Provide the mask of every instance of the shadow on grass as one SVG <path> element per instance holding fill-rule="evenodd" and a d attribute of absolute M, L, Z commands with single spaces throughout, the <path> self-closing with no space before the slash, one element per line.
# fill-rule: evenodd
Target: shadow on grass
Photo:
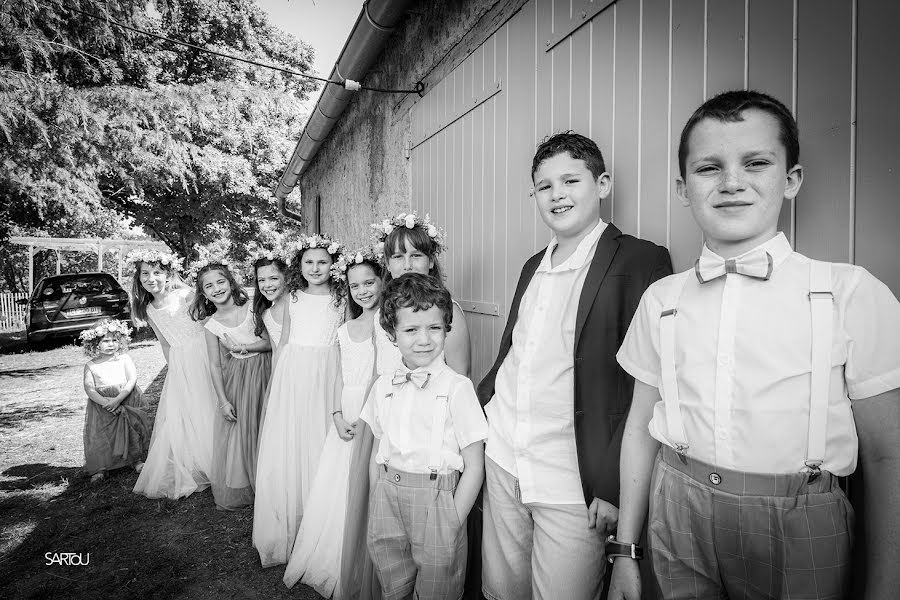
<path fill-rule="evenodd" d="M 84 411 L 80 408 L 74 408 L 62 406 L 48 406 L 46 407 L 20 407 L 8 412 L 0 412 L 0 430 L 7 429 L 17 429 L 28 423 L 42 420 L 48 418 L 65 418 Z"/>
<path fill-rule="evenodd" d="M 26 369 L 16 369 L 0 370 L 0 377 L 12 377 L 16 378 L 21 377 L 34 377 L 51 375 L 55 371 L 71 369 L 73 365 L 67 364 L 59 364 L 57 365 L 50 365 Z"/>

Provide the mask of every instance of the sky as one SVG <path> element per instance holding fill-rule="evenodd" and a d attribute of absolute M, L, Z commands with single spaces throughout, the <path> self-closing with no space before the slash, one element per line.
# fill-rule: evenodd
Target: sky
<path fill-rule="evenodd" d="M 330 74 L 336 60 L 363 6 L 363 0 L 255 0 L 257 5 L 270 15 L 271 22 L 280 29 L 294 35 L 315 48 L 316 54 L 313 70 L 319 75 L 326 77 Z M 315 92 L 305 104 L 308 111 L 314 106 L 320 92 Z"/>

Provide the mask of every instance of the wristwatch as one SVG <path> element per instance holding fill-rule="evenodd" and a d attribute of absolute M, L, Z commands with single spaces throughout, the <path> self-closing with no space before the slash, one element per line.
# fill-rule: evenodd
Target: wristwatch
<path fill-rule="evenodd" d="M 607 539 L 606 544 L 606 556 L 608 561 L 613 564 L 615 557 L 625 557 L 641 561 L 644 557 L 644 549 L 639 545 L 632 543 L 625 543 L 617 541 L 614 535 L 610 535 Z"/>

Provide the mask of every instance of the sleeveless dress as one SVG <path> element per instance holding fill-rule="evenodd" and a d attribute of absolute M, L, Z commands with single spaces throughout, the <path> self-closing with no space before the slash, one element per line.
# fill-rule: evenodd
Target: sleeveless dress
<path fill-rule="evenodd" d="M 253 543 L 259 553 L 262 567 L 287 563 L 300 523 L 305 502 L 318 466 L 319 459 L 332 418 L 334 400 L 340 392 L 339 353 L 337 343 L 337 330 L 343 319 L 344 305 L 336 307 L 330 295 L 311 295 L 299 290 L 289 300 L 289 312 L 291 320 L 290 338 L 282 341 L 279 351 L 280 356 L 274 372 L 259 446 L 253 530 Z"/>
<path fill-rule="evenodd" d="M 148 315 L 159 332 L 170 345 L 167 374 L 159 402 L 148 456 L 133 491 L 151 498 L 181 498 L 209 486 L 213 451 L 213 429 L 217 400 L 211 378 L 203 324 L 193 321 L 188 313 L 190 290 L 183 289 L 172 292 L 173 297 L 161 310 L 148 305 Z"/>
<path fill-rule="evenodd" d="M 339 581 L 352 445 L 352 441 L 342 441 L 333 423 L 327 436 L 320 460 L 318 470 L 305 508 L 304 515 L 283 580 L 291 588 L 298 580 L 314 589 L 325 598 L 333 597 L 337 599 L 342 597 Z M 373 375 L 374 350 L 372 338 L 367 338 L 360 342 L 352 341 L 346 324 L 338 329 L 343 387 L 341 397 L 341 410 L 346 421 L 351 424 L 357 421 L 365 400 L 364 396 Z"/>
<path fill-rule="evenodd" d="M 86 409 L 83 436 L 86 470 L 92 475 L 101 472 L 132 465 L 142 460 L 146 454 L 150 439 L 150 420 L 147 411 L 149 405 L 136 384 L 130 394 L 119 405 L 121 410 L 114 415 L 89 398 Z M 104 397 L 111 398 L 117 396 L 127 382 L 124 359 L 112 359 L 102 363 L 88 363 L 88 368 L 93 378 L 96 392 Z"/>
<path fill-rule="evenodd" d="M 220 350 L 225 397 L 234 406 L 236 421 L 228 421 L 219 410 L 216 414 L 213 441 L 214 447 L 212 477 L 212 491 L 216 506 L 225 509 L 235 509 L 253 504 L 260 414 L 269 379 L 271 367 L 271 352 L 250 352 L 244 355 L 225 351 L 220 344 Z M 224 342 L 226 334 L 238 344 L 250 344 L 262 340 L 255 333 L 254 313 L 246 306 L 246 316 L 237 327 L 228 327 L 211 316 L 204 327 Z"/>
<path fill-rule="evenodd" d="M 263 312 L 262 319 L 273 347 L 281 343 L 280 341 L 283 325 L 276 322 L 272 314 L 272 309 L 268 308 Z"/>

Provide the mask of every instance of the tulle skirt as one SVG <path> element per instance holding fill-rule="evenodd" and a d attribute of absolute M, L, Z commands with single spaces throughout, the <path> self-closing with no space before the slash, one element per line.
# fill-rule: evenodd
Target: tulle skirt
<path fill-rule="evenodd" d="M 213 451 L 213 425 L 215 418 L 217 401 L 211 378 L 205 343 L 202 337 L 198 342 L 171 347 L 169 352 L 168 371 L 160 398 L 147 459 L 133 491 L 151 498 L 181 498 L 209 486 Z"/>
<path fill-rule="evenodd" d="M 332 423 L 322 452 L 316 476 L 304 510 L 304 516 L 282 581 L 291 588 L 298 580 L 314 589 L 325 598 L 341 599 L 340 571 L 343 537 L 352 451 L 352 441 L 343 441 Z M 351 424 L 357 421 L 368 385 L 345 385 L 342 391 L 341 407 L 344 418 Z"/>
<path fill-rule="evenodd" d="M 303 514 L 304 504 L 313 484 L 328 429 L 331 423 L 334 400 L 341 391 L 338 346 L 303 346 L 288 344 L 282 349 L 273 377 L 259 445 L 253 531 L 253 543 L 259 553 L 262 567 L 287 563 Z"/>
<path fill-rule="evenodd" d="M 211 477 L 213 497 L 217 506 L 224 509 L 235 509 L 252 504 L 257 458 L 259 423 L 263 401 L 268 384 L 271 366 L 271 354 L 267 352 L 239 360 L 226 353 L 223 359 L 223 376 L 226 399 L 233 404 L 237 421 L 228 421 L 218 410 L 215 419 L 213 465 Z"/>
<path fill-rule="evenodd" d="M 150 420 L 147 412 L 148 404 L 139 388 L 135 386 L 127 398 L 120 403 L 120 410 L 114 414 L 108 411 L 89 399 L 87 404 L 83 434 L 86 470 L 92 475 L 101 472 L 132 465 L 145 457 L 150 439 Z M 122 386 L 118 385 L 109 385 L 95 389 L 101 396 L 112 398 L 118 395 Z"/>

